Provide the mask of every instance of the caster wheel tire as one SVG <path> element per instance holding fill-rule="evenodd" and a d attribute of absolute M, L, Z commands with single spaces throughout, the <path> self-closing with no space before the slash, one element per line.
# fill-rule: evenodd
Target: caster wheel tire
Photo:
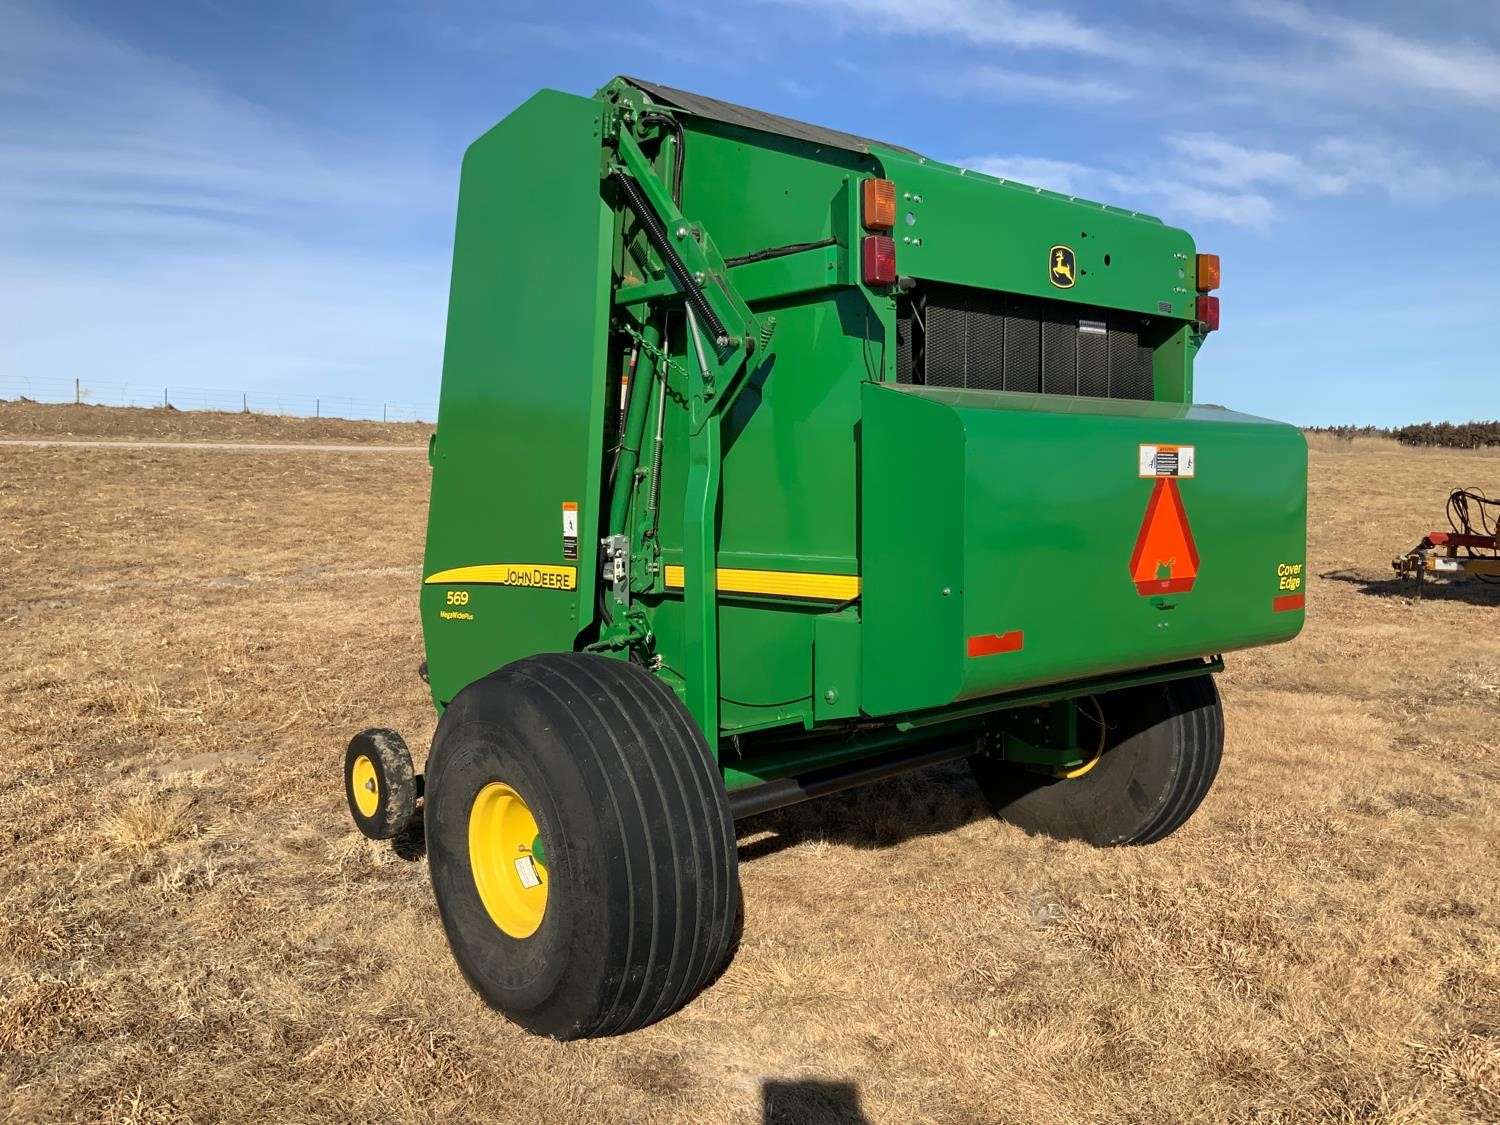
<path fill-rule="evenodd" d="M 1162 839 L 1186 822 L 1207 794 L 1219 769 L 1224 735 L 1222 709 L 1213 677 L 1203 676 L 1119 690 L 1079 701 L 1078 739 L 1089 755 L 1082 765 L 1057 776 L 1005 762 L 998 754 L 976 755 L 970 762 L 977 782 L 997 816 L 1032 833 L 1087 842 L 1099 846 L 1146 844 Z"/>
<path fill-rule="evenodd" d="M 431 879 L 447 938 L 464 977 L 491 1006 L 529 1031 L 563 1040 L 614 1035 L 649 1025 L 681 1007 L 723 967 L 731 950 L 740 896 L 732 818 L 717 765 L 695 722 L 668 687 L 638 665 L 594 655 L 569 653 L 526 657 L 463 689 L 446 709 L 437 728 L 428 767 L 424 817 Z"/>
<path fill-rule="evenodd" d="M 393 839 L 409 826 L 415 815 L 417 789 L 410 752 L 401 736 L 394 731 L 383 728 L 372 728 L 360 732 L 349 742 L 344 761 L 344 778 L 347 803 L 355 824 L 366 837 L 378 840 Z"/>

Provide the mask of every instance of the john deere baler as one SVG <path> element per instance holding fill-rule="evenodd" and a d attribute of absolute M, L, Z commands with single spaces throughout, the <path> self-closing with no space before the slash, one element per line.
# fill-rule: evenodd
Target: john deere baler
<path fill-rule="evenodd" d="M 408 831 L 420 798 L 436 900 L 455 956 L 477 991 L 518 1024 L 560 1038 L 614 1034 L 655 1021 L 684 1003 L 727 959 L 739 903 L 733 820 L 923 766 L 966 757 L 997 815 L 1026 829 L 1105 845 L 1149 843 L 1179 827 L 1202 801 L 1218 768 L 1224 726 L 1213 678 L 1226 651 L 1291 639 L 1302 626 L 1307 450 L 1296 428 L 1193 402 L 1194 357 L 1218 321 L 1219 261 L 1155 218 L 965 171 L 899 148 L 624 77 L 588 99 L 544 90 L 478 140 L 464 158 L 421 604 L 430 687 L 441 716 L 423 777 L 394 731 L 363 731 L 346 753 L 346 792 L 357 824 L 374 838 Z"/>

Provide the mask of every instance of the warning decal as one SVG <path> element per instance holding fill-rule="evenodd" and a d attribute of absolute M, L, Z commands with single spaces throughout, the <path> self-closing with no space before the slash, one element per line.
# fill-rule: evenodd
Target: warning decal
<path fill-rule="evenodd" d="M 1153 477 L 1193 477 L 1195 468 L 1195 450 L 1193 446 L 1161 445 L 1151 445 L 1141 444 L 1139 448 L 1139 476 L 1144 478 Z"/>
<path fill-rule="evenodd" d="M 563 551 L 563 558 L 570 561 L 578 559 L 578 506 L 576 502 L 562 502 Z"/>
<path fill-rule="evenodd" d="M 1198 570 L 1199 558 L 1176 478 L 1162 475 L 1154 484 L 1130 562 L 1131 577 L 1142 596 L 1191 591 Z"/>

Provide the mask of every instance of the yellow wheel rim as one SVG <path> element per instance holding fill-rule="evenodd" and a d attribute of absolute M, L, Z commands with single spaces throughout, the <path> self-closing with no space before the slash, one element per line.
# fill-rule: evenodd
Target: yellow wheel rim
<path fill-rule="evenodd" d="M 469 858 L 479 897 L 493 921 L 505 934 L 518 939 L 529 937 L 539 928 L 545 911 L 548 891 L 547 877 L 537 822 L 523 799 L 512 787 L 500 782 L 492 782 L 483 787 L 474 799 L 469 818 Z"/>
<path fill-rule="evenodd" d="M 352 769 L 352 783 L 355 803 L 361 815 L 367 818 L 375 815 L 379 802 L 379 784 L 376 770 L 373 762 L 367 755 L 360 755 L 355 759 Z"/>

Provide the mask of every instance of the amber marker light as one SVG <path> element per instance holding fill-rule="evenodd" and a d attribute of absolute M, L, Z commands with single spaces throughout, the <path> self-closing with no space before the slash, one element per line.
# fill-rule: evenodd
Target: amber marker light
<path fill-rule="evenodd" d="M 1197 257 L 1196 275 L 1197 279 L 1197 287 L 1200 292 L 1208 292 L 1218 288 L 1221 283 L 1221 274 L 1220 259 L 1218 255 L 1199 253 Z"/>
<path fill-rule="evenodd" d="M 896 212 L 895 184 L 891 181 L 884 179 L 867 179 L 862 182 L 862 223 L 868 230 L 888 230 L 895 226 Z"/>

